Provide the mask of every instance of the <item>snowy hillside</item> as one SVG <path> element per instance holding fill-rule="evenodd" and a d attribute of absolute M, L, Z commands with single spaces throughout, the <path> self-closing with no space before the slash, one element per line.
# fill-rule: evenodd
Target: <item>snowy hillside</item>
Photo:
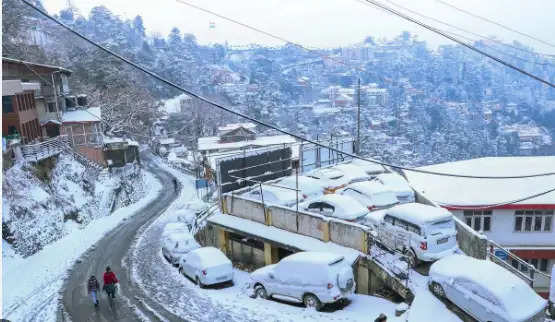
<path fill-rule="evenodd" d="M 108 215 L 117 208 L 133 203 L 143 195 L 144 175 L 138 167 L 131 165 L 118 171 L 111 175 L 95 169 L 85 167 L 70 155 L 63 154 L 52 164 L 42 164 L 37 167 L 27 163 L 19 163 L 4 172 L 3 183 L 2 211 L 3 215 L 3 239 L 10 243 L 15 251 L 22 256 L 32 255 L 49 243 L 59 239 L 75 227 L 83 227 L 95 219 Z"/>

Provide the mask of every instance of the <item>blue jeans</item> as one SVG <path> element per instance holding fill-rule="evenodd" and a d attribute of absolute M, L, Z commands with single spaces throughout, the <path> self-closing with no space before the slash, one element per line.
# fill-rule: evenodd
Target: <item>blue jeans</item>
<path fill-rule="evenodd" d="M 97 304 L 98 300 L 97 301 L 97 296 L 96 291 L 91 291 L 90 294 L 94 304 Z"/>

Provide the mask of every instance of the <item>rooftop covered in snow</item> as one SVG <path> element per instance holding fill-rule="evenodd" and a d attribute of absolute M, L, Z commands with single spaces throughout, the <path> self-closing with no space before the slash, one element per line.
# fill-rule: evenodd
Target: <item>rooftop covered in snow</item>
<path fill-rule="evenodd" d="M 406 171 L 407 178 L 415 189 L 423 193 L 429 198 L 445 206 L 474 206 L 493 205 L 516 200 L 543 192 L 554 188 L 555 175 L 537 177 L 513 179 L 478 179 L 440 176 Z M 534 156 L 532 157 L 489 157 L 438 164 L 419 168 L 425 170 L 465 175 L 488 176 L 515 176 L 551 172 L 555 172 L 555 156 Z M 528 208 L 539 205 L 555 205 L 555 191 L 547 194 L 515 203 L 504 207 L 519 208 L 524 207 Z"/>
<path fill-rule="evenodd" d="M 78 123 L 97 122 L 101 122 L 101 107 L 92 107 L 87 109 L 80 109 L 72 111 L 67 111 L 63 113 L 62 120 L 63 123 Z"/>
<path fill-rule="evenodd" d="M 248 140 L 236 142 L 229 142 L 225 143 L 219 142 L 220 138 L 217 136 L 207 137 L 203 137 L 198 139 L 198 150 L 201 151 L 212 151 L 210 150 L 221 151 L 239 149 L 247 147 L 259 147 L 283 144 L 290 144 L 295 143 L 295 139 L 288 135 L 277 135 L 273 136 L 259 136 L 253 140 Z"/>

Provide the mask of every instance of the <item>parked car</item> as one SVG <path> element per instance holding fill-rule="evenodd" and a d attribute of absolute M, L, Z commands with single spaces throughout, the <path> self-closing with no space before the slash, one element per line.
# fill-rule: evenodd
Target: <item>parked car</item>
<path fill-rule="evenodd" d="M 338 169 L 331 167 L 327 167 L 325 168 L 319 168 L 311 171 L 306 175 L 309 177 L 318 180 L 324 186 L 326 190 L 330 191 L 334 191 L 345 186 L 350 182 L 351 178 L 346 176 L 344 172 Z"/>
<path fill-rule="evenodd" d="M 251 279 L 250 285 L 254 290 L 255 297 L 266 299 L 273 298 L 296 302 L 302 302 L 307 307 L 320 310 L 323 305 L 345 299 L 352 295 L 355 289 L 355 283 L 352 268 L 342 255 L 324 252 L 300 252 L 286 257 L 276 264 L 266 266 L 255 271 L 250 275 Z"/>
<path fill-rule="evenodd" d="M 173 265 L 177 266 L 179 264 L 179 260 L 186 254 L 195 249 L 200 248 L 200 246 L 191 234 L 187 232 L 175 232 L 167 235 L 163 237 L 162 246 L 162 253 L 165 258 Z"/>
<path fill-rule="evenodd" d="M 298 180 L 297 182 L 297 177 L 293 175 L 277 180 L 275 184 L 282 186 L 294 189 L 296 189 L 298 183 L 299 195 L 303 200 L 308 199 L 315 198 L 320 196 L 324 194 L 325 185 L 319 180 L 302 175 L 298 175 Z"/>
<path fill-rule="evenodd" d="M 358 166 L 351 163 L 339 163 L 332 168 L 343 172 L 345 177 L 348 179 L 348 183 L 352 183 L 370 180 L 371 176 L 367 174 L 365 170 Z"/>
<path fill-rule="evenodd" d="M 360 168 L 366 172 L 366 174 L 371 175 L 369 176 L 374 176 L 378 174 L 383 173 L 387 171 L 384 167 L 384 166 L 374 163 L 358 159 L 354 159 L 349 163 Z"/>
<path fill-rule="evenodd" d="M 229 282 L 233 282 L 233 269 L 231 261 L 218 249 L 213 247 L 203 247 L 191 251 L 182 257 L 179 263 L 179 272 L 195 281 L 199 287 Z"/>
<path fill-rule="evenodd" d="M 296 191 L 285 188 L 281 188 L 276 186 L 262 185 L 262 192 L 259 186 L 256 187 L 246 193 L 245 196 L 249 198 L 261 201 L 264 201 L 265 204 L 270 204 L 288 206 L 296 204 L 297 200 L 297 195 Z M 302 194 L 299 194 L 299 202 L 303 201 L 302 200 Z"/>
<path fill-rule="evenodd" d="M 385 210 L 385 214 L 382 221 L 377 229 L 378 240 L 384 246 L 391 249 L 403 251 L 408 257 L 409 263 L 411 267 L 417 266 L 420 261 L 434 261 L 454 253 L 457 249 L 456 232 L 455 222 L 451 213 L 443 208 L 435 207 L 417 203 L 408 203 L 395 206 Z"/>
<path fill-rule="evenodd" d="M 306 202 L 300 208 L 310 212 L 321 214 L 325 216 L 332 217 L 353 222 L 358 220 L 365 216 L 369 211 L 357 201 L 351 197 L 337 194 L 328 194 L 314 200 Z"/>
<path fill-rule="evenodd" d="M 462 255 L 452 255 L 437 261 L 430 268 L 428 285 L 431 291 L 438 297 L 448 299 L 478 321 L 505 322 L 539 322 L 545 320 L 546 300 L 542 299 L 535 291 L 516 275 L 491 261 L 481 260 Z"/>
<path fill-rule="evenodd" d="M 414 191 L 410 186 L 407 180 L 400 175 L 396 173 L 384 173 L 376 175 L 376 179 L 383 184 L 396 193 L 399 202 L 404 203 L 408 203 L 415 202 L 415 195 Z"/>
<path fill-rule="evenodd" d="M 182 222 L 172 222 L 165 225 L 162 234 L 162 238 L 163 238 L 175 233 L 188 233 L 189 231 L 186 223 Z"/>
<path fill-rule="evenodd" d="M 340 194 L 351 197 L 356 200 L 364 206 L 368 208 L 369 211 L 387 208 L 399 204 L 396 194 L 381 183 L 374 181 L 365 181 L 351 184 L 339 191 Z"/>

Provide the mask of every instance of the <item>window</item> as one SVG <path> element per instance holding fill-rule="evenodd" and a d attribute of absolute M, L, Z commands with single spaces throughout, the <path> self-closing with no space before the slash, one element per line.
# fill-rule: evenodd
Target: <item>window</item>
<path fill-rule="evenodd" d="M 3 113 L 8 113 L 13 112 L 13 108 L 12 97 L 14 96 L 2 96 L 2 105 Z"/>
<path fill-rule="evenodd" d="M 464 210 L 465 223 L 476 231 L 491 231 L 491 220 L 492 210 Z"/>
<path fill-rule="evenodd" d="M 393 217 L 392 217 L 388 215 L 387 214 L 384 218 L 384 221 L 390 224 L 393 224 L 394 220 Z"/>
<path fill-rule="evenodd" d="M 552 224 L 553 210 L 516 210 L 515 213 L 515 219 L 514 232 L 552 232 Z"/>
<path fill-rule="evenodd" d="M 537 270 L 538 268 L 538 259 L 531 259 L 530 262 L 530 264 L 536 268 Z"/>
<path fill-rule="evenodd" d="M 48 103 L 48 108 L 47 106 L 48 112 L 54 112 L 56 111 L 55 104 L 56 103 L 51 102 L 53 103 Z"/>
<path fill-rule="evenodd" d="M 545 272 L 547 271 L 548 261 L 547 259 L 540 259 L 539 268 L 539 270 Z"/>

